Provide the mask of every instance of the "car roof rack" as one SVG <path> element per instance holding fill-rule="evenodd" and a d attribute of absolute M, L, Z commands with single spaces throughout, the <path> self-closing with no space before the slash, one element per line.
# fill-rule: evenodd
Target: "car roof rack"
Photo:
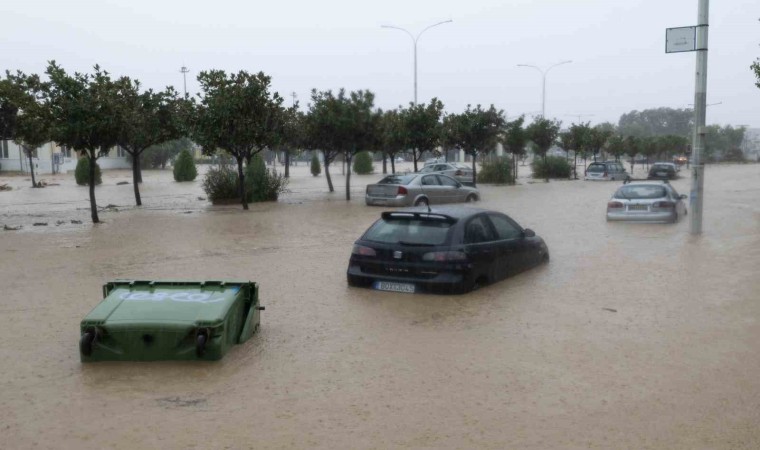
<path fill-rule="evenodd" d="M 410 218 L 420 220 L 420 219 L 429 220 L 438 220 L 450 223 L 454 223 L 457 222 L 457 218 L 444 214 L 433 212 L 398 211 L 386 211 L 381 214 L 381 217 L 385 220 Z"/>

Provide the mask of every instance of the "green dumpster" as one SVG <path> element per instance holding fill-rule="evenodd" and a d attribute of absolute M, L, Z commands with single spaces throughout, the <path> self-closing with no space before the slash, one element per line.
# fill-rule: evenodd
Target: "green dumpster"
<path fill-rule="evenodd" d="M 259 304 L 257 283 L 236 281 L 206 281 L 202 282 L 172 281 L 116 280 L 103 286 L 103 299 L 81 322 L 80 354 L 82 362 L 123 360 L 136 361 L 177 360 L 219 360 L 233 345 L 245 342 L 257 331 L 260 321 L 260 311 L 264 309 Z"/>

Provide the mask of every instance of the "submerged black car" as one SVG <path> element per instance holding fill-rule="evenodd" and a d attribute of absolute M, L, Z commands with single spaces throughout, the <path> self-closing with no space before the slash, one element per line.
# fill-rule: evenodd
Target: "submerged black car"
<path fill-rule="evenodd" d="M 464 293 L 486 284 L 492 283 L 533 267 L 549 259 L 548 247 L 531 229 L 524 229 L 508 216 L 499 212 L 475 208 L 453 206 L 430 209 L 422 207 L 383 212 L 380 219 L 374 223 L 354 245 L 347 272 L 347 281 L 350 286 L 363 286 L 381 290 L 412 293 L 422 291 L 442 293 Z"/>

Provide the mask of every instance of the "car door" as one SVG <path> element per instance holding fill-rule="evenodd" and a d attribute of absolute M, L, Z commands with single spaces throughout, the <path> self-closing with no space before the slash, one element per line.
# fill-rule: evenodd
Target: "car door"
<path fill-rule="evenodd" d="M 511 220 L 505 215 L 497 213 L 489 213 L 488 217 L 492 224 L 498 237 L 497 256 L 497 266 L 502 278 L 518 273 L 528 267 L 528 252 L 529 248 L 524 240 L 522 228 Z"/>
<path fill-rule="evenodd" d="M 445 202 L 445 196 L 438 180 L 438 176 L 434 174 L 422 176 L 420 183 L 420 187 L 425 196 L 427 196 L 430 204 L 440 204 Z"/>
<path fill-rule="evenodd" d="M 495 231 L 485 214 L 478 214 L 466 222 L 464 228 L 464 243 L 465 251 L 472 266 L 471 275 L 471 281 L 475 281 L 482 276 L 487 276 L 489 283 L 502 278 L 498 272 L 496 261 L 498 253 L 496 242 L 498 242 Z"/>
<path fill-rule="evenodd" d="M 446 203 L 462 202 L 466 199 L 462 198 L 463 191 L 460 188 L 460 184 L 454 179 L 444 175 L 437 175 L 440 186 L 441 202 Z"/>

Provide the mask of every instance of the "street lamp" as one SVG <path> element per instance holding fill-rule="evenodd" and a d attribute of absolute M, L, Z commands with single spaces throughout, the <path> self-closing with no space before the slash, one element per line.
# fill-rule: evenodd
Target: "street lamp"
<path fill-rule="evenodd" d="M 186 78 L 186 74 L 189 73 L 189 69 L 185 66 L 183 65 L 180 70 L 180 71 L 183 75 L 183 81 L 184 93 L 185 97 L 187 97 Z"/>
<path fill-rule="evenodd" d="M 430 25 L 418 33 L 416 37 L 411 33 L 407 30 L 403 28 L 389 25 L 381 25 L 381 28 L 385 28 L 401 30 L 409 35 L 413 42 L 414 56 L 414 105 L 418 104 L 417 103 L 417 43 L 420 37 L 423 33 L 431 28 L 447 23 L 453 22 L 452 19 L 440 22 Z"/>
<path fill-rule="evenodd" d="M 567 60 L 555 64 L 551 66 L 544 70 L 539 67 L 534 65 L 518 64 L 517 67 L 526 67 L 533 68 L 539 71 L 542 75 L 542 117 L 546 118 L 545 117 L 546 78 L 547 73 L 554 67 L 565 64 L 571 63 L 571 60 Z"/>

